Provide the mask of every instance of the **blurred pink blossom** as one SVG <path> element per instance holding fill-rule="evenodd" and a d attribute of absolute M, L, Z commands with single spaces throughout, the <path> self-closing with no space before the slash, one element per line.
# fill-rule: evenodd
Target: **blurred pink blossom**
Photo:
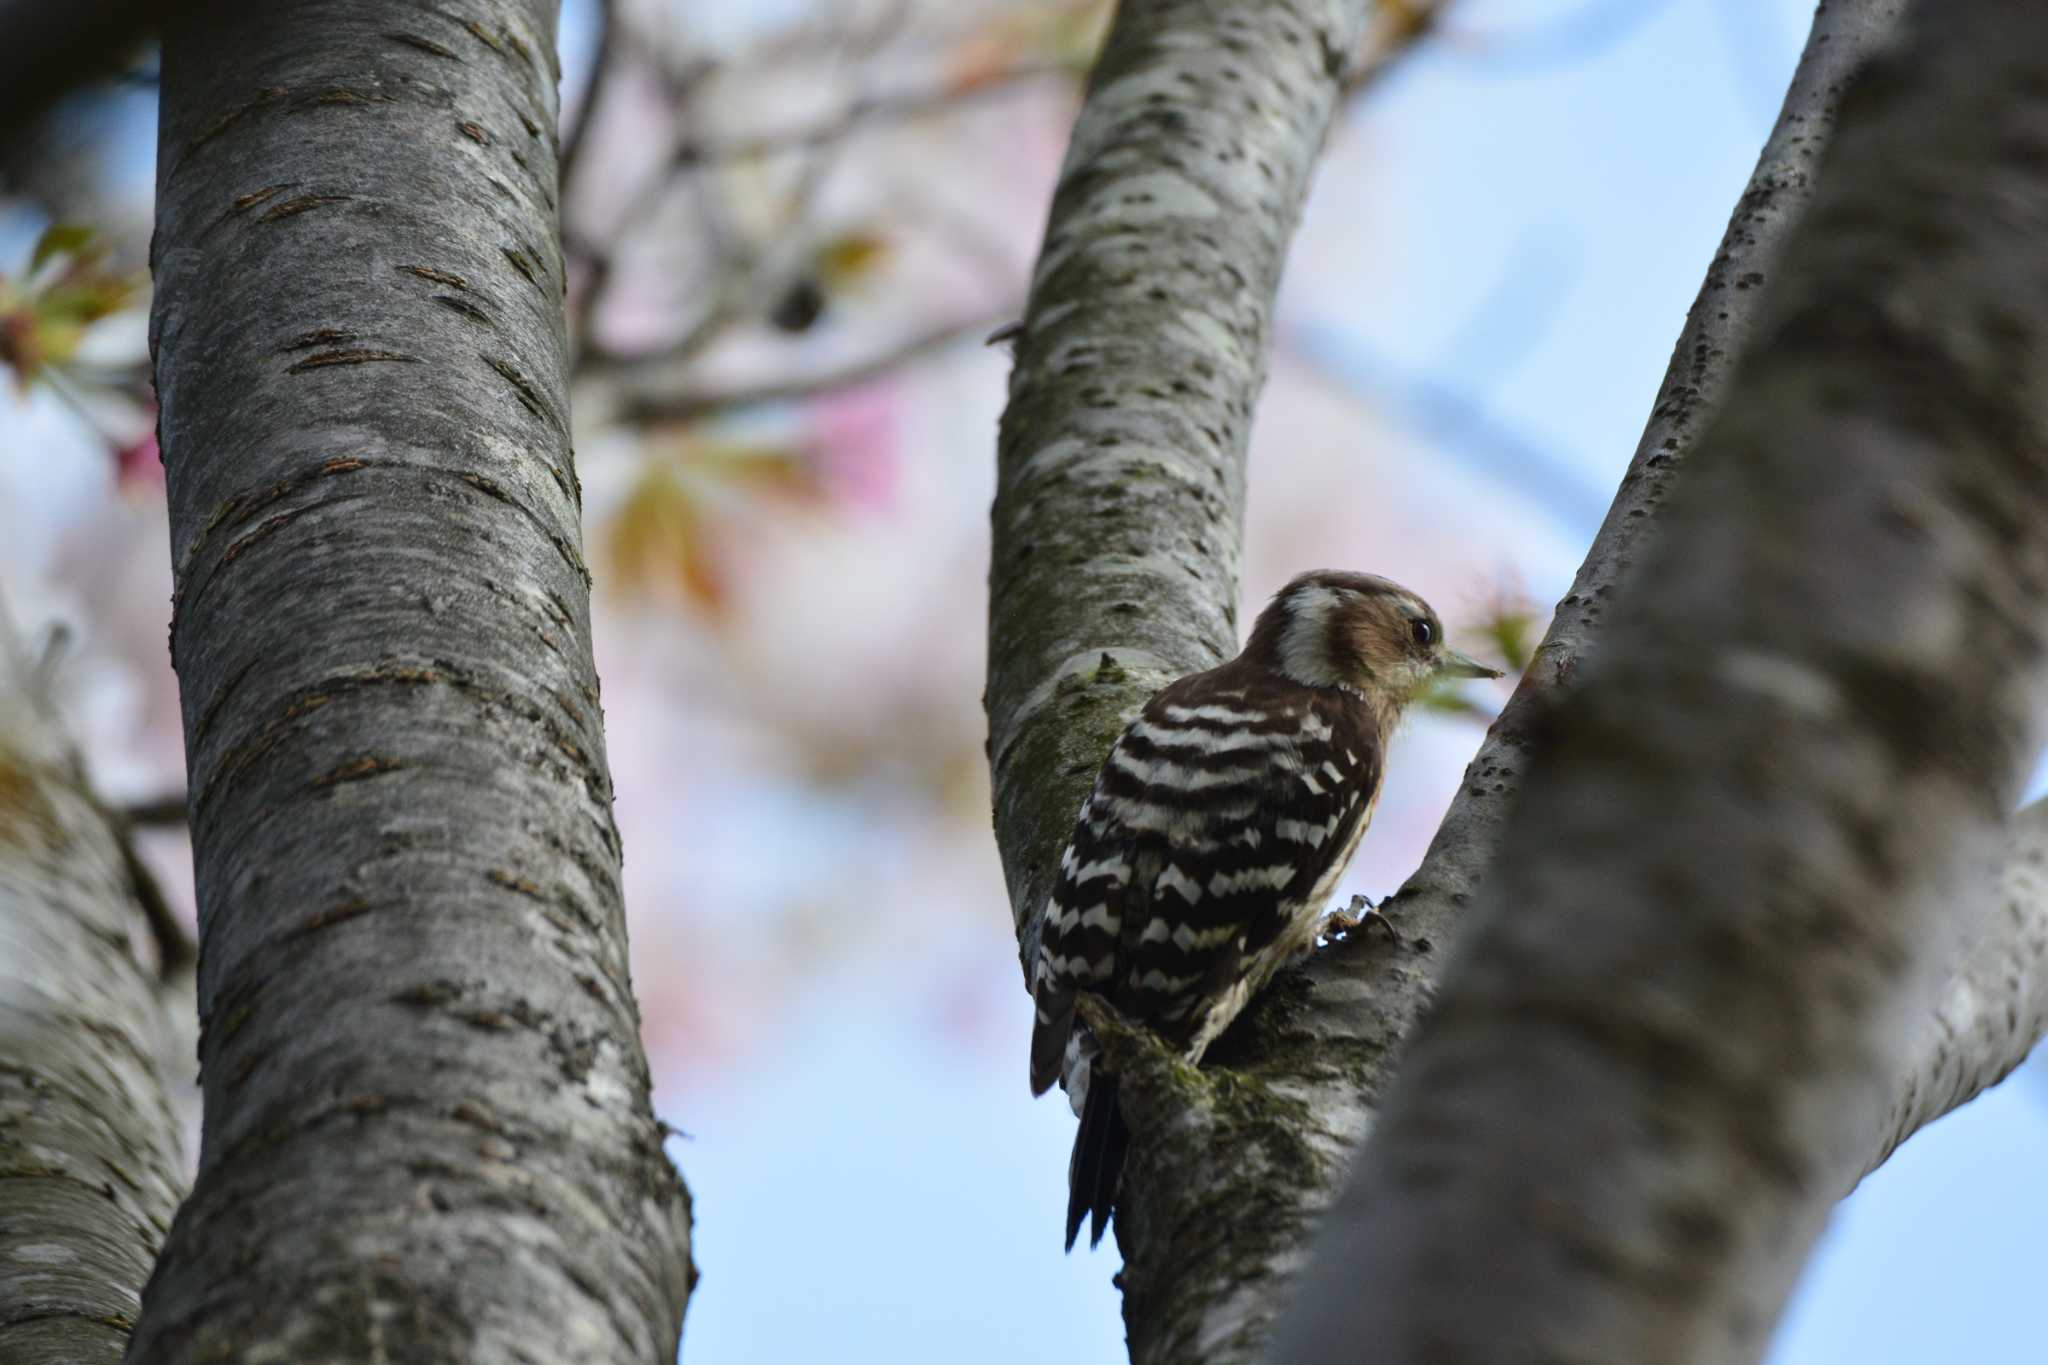
<path fill-rule="evenodd" d="M 829 497 L 835 504 L 871 514 L 894 510 L 898 500 L 904 394 L 900 382 L 884 380 L 830 393 L 812 402 L 808 411 L 811 436 L 819 453 L 819 474 Z"/>
<path fill-rule="evenodd" d="M 164 470 L 154 422 L 155 409 L 152 402 L 149 411 L 151 420 L 148 429 L 137 439 L 115 447 L 113 451 L 118 485 L 124 489 L 135 488 L 161 489 L 164 482 Z"/>

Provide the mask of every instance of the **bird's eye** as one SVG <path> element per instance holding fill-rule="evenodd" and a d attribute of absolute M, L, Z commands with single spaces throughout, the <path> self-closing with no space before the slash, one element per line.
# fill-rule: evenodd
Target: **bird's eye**
<path fill-rule="evenodd" d="M 1436 628 L 1432 622 L 1423 618 L 1416 618 L 1411 621 L 1411 635 L 1417 646 L 1428 647 L 1436 641 Z"/>

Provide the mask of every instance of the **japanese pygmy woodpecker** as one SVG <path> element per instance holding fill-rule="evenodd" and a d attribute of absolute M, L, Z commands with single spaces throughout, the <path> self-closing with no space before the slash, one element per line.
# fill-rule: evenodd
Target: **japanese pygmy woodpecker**
<path fill-rule="evenodd" d="M 1261 613 L 1240 655 L 1218 667 L 1181 678 L 1157 693 L 1118 738 L 1102 766 L 1059 865 L 1043 924 L 1033 980 L 1036 1015 L 1029 1070 L 1034 1095 L 1063 1079 L 1081 1120 L 1070 1165 L 1067 1246 L 1092 1213 L 1091 1245 L 1100 1241 L 1115 1202 L 1128 1136 L 1118 1104 L 1116 1076 L 1106 1073 L 1075 1007 L 1079 992 L 1097 992 L 1126 1017 L 1150 1027 L 1195 1062 L 1279 969 L 1308 955 L 1316 941 L 1324 907 L 1358 846 L 1380 793 L 1384 749 L 1406 705 L 1443 677 L 1499 677 L 1499 673 L 1446 647 L 1439 617 L 1419 596 L 1381 577 L 1319 570 L 1291 580 Z"/>

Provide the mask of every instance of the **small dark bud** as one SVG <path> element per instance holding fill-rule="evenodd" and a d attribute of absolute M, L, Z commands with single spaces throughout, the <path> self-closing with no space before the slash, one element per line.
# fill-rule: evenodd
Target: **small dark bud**
<path fill-rule="evenodd" d="M 804 276 L 791 283 L 770 312 L 770 320 L 777 329 L 791 333 L 802 333 L 814 326 L 824 312 L 827 301 L 824 291 L 815 278 Z"/>

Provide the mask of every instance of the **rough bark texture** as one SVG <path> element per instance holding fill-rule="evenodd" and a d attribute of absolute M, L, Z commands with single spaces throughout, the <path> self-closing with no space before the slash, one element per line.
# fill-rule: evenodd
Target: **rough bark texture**
<path fill-rule="evenodd" d="M 662 1149 L 631 992 L 566 409 L 562 271 L 555 224 L 555 3 L 545 0 L 265 0 L 177 30 L 165 42 L 153 336 L 177 580 L 171 643 L 183 700 L 201 934 L 200 1011 L 205 1123 L 199 1177 L 150 1284 L 133 1360 L 673 1361 L 690 1277 L 687 1195 Z"/>
<path fill-rule="evenodd" d="M 165 1096 L 156 1045 L 167 1029 L 156 982 L 132 952 L 130 930 L 143 919 L 121 841 L 90 794 L 33 676 L 0 621 L 0 1359 L 12 1365 L 110 1365 L 123 1357 L 138 1311 L 143 1283 L 166 1232 L 182 1185 L 177 1126 Z"/>
<path fill-rule="evenodd" d="M 1876 1168 L 1909 1136 L 2003 1080 L 2025 1060 L 2048 1028 L 2048 800 L 2023 809 L 2012 822 L 1993 896 L 1976 923 L 1958 970 L 1952 973 L 1931 1018 L 1923 1023 L 1892 1091 L 1890 1112 L 1867 1154 L 1862 1175 Z"/>
<path fill-rule="evenodd" d="M 1490 729 L 1416 874 L 1389 907 L 1425 937 L 1449 935 L 1470 896 L 1492 865 L 1532 740 L 1548 710 L 1574 681 L 1580 662 L 1590 655 L 1614 592 L 1648 545 L 1670 487 L 1727 397 L 1729 383 L 1756 324 L 1760 292 L 1811 198 L 1815 171 L 1833 133 L 1838 101 L 1857 65 L 1874 55 L 1896 27 L 1905 0 L 1836 0 L 1820 7 L 1778 117 L 1687 316 L 1642 434 L 1606 518 L 1510 702 Z"/>
<path fill-rule="evenodd" d="M 996 827 L 1025 964 L 1032 960 L 1052 870 L 1088 785 L 1117 731 L 1158 686 L 1234 653 L 1245 454 L 1254 402 L 1265 376 L 1274 293 L 1308 182 L 1366 27 L 1367 0 L 1124 0 L 1096 65 L 1061 174 L 1023 321 L 999 443 L 999 485 L 995 504 L 987 703 Z"/>
<path fill-rule="evenodd" d="M 1407 1052 L 1357 1170 L 1333 1212 L 1272 1358 L 1306 1364 L 1351 1356 L 1364 1341 L 1383 1362 L 1503 1359 L 1754 1362 L 1829 1211 L 1886 1140 L 1891 1091 L 1952 963 L 1955 936 L 2037 739 L 2048 581 L 2048 261 L 2048 14 L 1994 0 L 1923 5 L 1904 50 L 1855 82 L 1812 204 L 1768 283 L 1754 338 L 1662 528 L 1627 581 L 1589 677 L 1547 717 L 1466 943 Z"/>
<path fill-rule="evenodd" d="M 1482 748 L 1422 868 L 1393 905 L 1405 942 L 1392 950 L 1374 935 L 1321 954 L 1303 976 L 1283 977 L 1212 1053 L 1205 1070 L 1182 1067 L 1140 1039 L 1106 1039 L 1125 1078 L 1122 1101 L 1137 1134 L 1117 1221 L 1134 1361 L 1243 1361 L 1256 1354 L 1300 1259 L 1308 1226 L 1332 1196 L 1388 1076 L 1394 1051 L 1428 997 L 1443 947 L 1497 845 L 1500 820 L 1537 718 L 1569 681 L 1597 632 L 1613 586 L 1634 559 L 1638 538 L 1725 391 L 1736 355 L 1750 330 L 1757 290 L 1808 198 L 1811 171 L 1832 127 L 1836 96 L 1853 66 L 1873 50 L 1895 17 L 1896 3 L 1875 0 L 1823 9 L 1786 101 L 1675 350 L 1673 362 L 1618 498 L 1521 687 Z M 1036 818 L 997 819 L 1020 923 L 1042 904 L 1044 880 L 1081 790 L 1145 682 L 1119 679 L 1122 691 L 1092 710 L 1047 718 L 1058 730 L 1036 740 L 1051 757 L 1012 776 L 1011 805 Z M 1139 629 L 1172 630 L 1186 619 L 1185 611 L 1115 618 L 1067 616 L 1080 681 L 1099 646 L 1131 642 Z M 1077 490 L 1056 483 L 1012 492 L 1008 516 L 1065 527 L 1092 510 Z M 1017 659 L 1016 601 L 996 595 L 992 610 L 991 674 Z M 1055 601 L 1097 562 L 1085 531 L 1076 531 L 1071 566 L 1047 574 L 1043 593 Z M 1078 404 L 1088 374 L 1060 383 L 1057 374 L 1041 383 L 1042 401 Z M 1209 661 L 1200 652 L 1183 650 L 1181 669 Z M 1077 701 L 1094 695 L 1078 681 L 1068 685 Z"/>

